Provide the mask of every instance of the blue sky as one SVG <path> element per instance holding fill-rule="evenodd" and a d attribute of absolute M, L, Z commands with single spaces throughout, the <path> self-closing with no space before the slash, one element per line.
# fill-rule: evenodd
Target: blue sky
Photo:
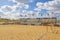
<path fill-rule="evenodd" d="M 53 0 L 35 0 L 32 2 L 31 2 L 26 3 L 30 5 L 29 11 L 30 10 L 34 10 L 32 9 L 36 7 L 36 3 L 39 2 L 44 2 L 42 3 L 46 2 L 51 1 Z M 11 1 L 5 0 L 0 0 L 0 6 L 6 5 L 10 5 L 11 6 L 17 4 Z"/>
<path fill-rule="evenodd" d="M 36 7 L 36 3 L 39 2 L 46 3 L 44 2 L 53 1 L 51 0 L 34 0 L 34 2 L 32 2 L 26 3 L 30 5 L 30 9 L 28 10 L 34 10 L 32 9 Z"/>
<path fill-rule="evenodd" d="M 26 10 L 33 10 L 33 12 L 35 7 L 36 9 L 36 3 L 39 2 L 46 3 L 44 2 L 53 1 L 51 0 L 35 0 L 32 2 L 25 3 L 29 5 L 29 9 Z M 13 2 L 8 0 L 0 0 L 0 7 L 4 5 L 8 5 L 12 6 L 16 4 L 16 3 Z M 42 15 L 43 14 L 47 13 L 46 10 L 41 10 Z"/>
<path fill-rule="evenodd" d="M 7 15 L 7 16 L 2 16 L 7 18 L 8 15 L 8 18 L 10 18 L 12 16 L 13 19 L 14 17 L 18 16 L 19 14 L 23 14 L 24 15 L 22 12 L 28 13 L 27 14 L 30 13 L 31 14 L 31 13 L 34 13 L 35 15 L 41 13 L 42 15 L 44 15 L 45 18 L 47 16 L 48 17 L 48 16 L 51 17 L 51 16 L 56 16 L 57 13 L 58 13 L 57 17 L 60 14 L 60 6 L 59 6 L 60 5 L 60 0 L 0 0 L 0 12 L 2 12 L 2 13 L 0 13 L 1 14 L 3 13 L 4 15 Z M 39 16 L 40 18 L 41 16 Z M 53 14 L 52 14 L 53 11 Z M 46 15 L 49 14 L 49 15 Z M 58 7 L 59 7 L 59 8 Z M 7 10 L 7 11 L 6 10 Z"/>
<path fill-rule="evenodd" d="M 29 9 L 26 10 L 33 10 L 33 12 L 35 7 L 36 9 L 36 3 L 39 2 L 46 3 L 44 2 L 53 1 L 51 0 L 34 0 L 34 2 L 32 2 L 26 3 L 30 5 Z M 45 9 L 42 9 L 41 12 L 43 14 L 47 13 Z"/>
<path fill-rule="evenodd" d="M 0 6 L 5 5 L 12 5 L 14 3 L 7 0 L 0 0 Z"/>

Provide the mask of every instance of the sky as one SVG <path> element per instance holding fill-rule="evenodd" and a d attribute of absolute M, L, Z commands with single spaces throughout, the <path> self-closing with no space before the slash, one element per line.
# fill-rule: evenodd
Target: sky
<path fill-rule="evenodd" d="M 0 0 L 0 16 L 1 18 L 10 19 L 14 19 L 27 18 L 35 18 L 48 17 L 55 17 L 59 19 L 60 19 L 60 0 Z"/>

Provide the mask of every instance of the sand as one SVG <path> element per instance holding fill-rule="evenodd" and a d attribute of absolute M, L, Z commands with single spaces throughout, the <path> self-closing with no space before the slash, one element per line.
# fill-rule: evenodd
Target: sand
<path fill-rule="evenodd" d="M 0 40 L 60 40 L 60 27 L 55 27 L 54 29 L 54 26 L 38 26 L 25 25 L 0 25 Z M 53 29 L 50 28 L 52 27 Z"/>

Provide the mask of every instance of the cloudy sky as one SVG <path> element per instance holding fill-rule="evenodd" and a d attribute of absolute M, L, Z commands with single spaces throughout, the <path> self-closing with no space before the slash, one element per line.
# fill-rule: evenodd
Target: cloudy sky
<path fill-rule="evenodd" d="M 60 0 L 0 0 L 0 17 L 3 18 L 9 19 L 13 19 L 26 18 L 35 18 L 48 17 L 57 17 L 59 20 L 60 16 Z"/>

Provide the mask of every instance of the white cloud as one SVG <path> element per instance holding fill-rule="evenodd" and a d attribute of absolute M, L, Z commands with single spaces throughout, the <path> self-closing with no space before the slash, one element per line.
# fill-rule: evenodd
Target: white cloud
<path fill-rule="evenodd" d="M 11 12 L 13 9 L 12 10 L 11 6 L 5 5 L 0 8 L 0 9 L 5 12 Z"/>
<path fill-rule="evenodd" d="M 24 8 L 27 9 L 29 8 L 29 5 L 25 5 Z"/>
<path fill-rule="evenodd" d="M 33 10 L 37 11 L 38 12 L 24 10 L 22 11 L 24 12 L 20 13 L 19 10 L 24 9 L 28 9 L 30 7 L 28 6 L 30 5 L 26 4 L 25 3 L 33 1 L 34 0 L 9 0 L 15 2 L 18 4 L 11 6 L 7 5 L 1 6 L 0 10 L 0 14 L 3 15 L 2 18 L 15 19 L 17 19 L 23 17 L 27 17 L 25 16 L 33 18 L 36 17 L 51 17 L 58 16 L 59 15 L 60 17 L 60 0 L 55 0 L 43 3 L 41 2 L 37 2 L 36 6 L 38 7 Z M 49 13 L 43 16 L 40 15 L 42 14 L 39 14 L 41 10 L 41 9 L 45 9 L 49 11 L 46 11 Z M 52 12 L 53 12 L 53 13 L 52 14 Z M 21 15 L 22 15 L 22 16 L 21 17 Z"/>
<path fill-rule="evenodd" d="M 17 6 L 21 8 L 28 9 L 29 7 L 29 5 L 27 4 L 21 3 L 20 2 Z"/>
<path fill-rule="evenodd" d="M 40 9 L 43 8 L 44 4 L 45 3 L 37 2 L 36 6 Z"/>
<path fill-rule="evenodd" d="M 9 0 L 11 1 L 21 3 L 33 2 L 35 0 Z"/>
<path fill-rule="evenodd" d="M 36 6 L 38 7 L 33 10 L 38 11 L 40 12 L 42 8 L 43 10 L 44 8 L 44 3 L 38 2 L 37 1 Z"/>
<path fill-rule="evenodd" d="M 27 13 L 29 18 L 37 18 L 41 17 L 41 13 L 40 12 L 28 11 Z"/>
<path fill-rule="evenodd" d="M 8 13 L 0 12 L 1 19 L 2 18 L 9 19 L 13 20 L 11 19 L 19 19 L 19 17 L 17 17 L 21 14 L 19 13 L 13 13 L 15 14 Z"/>
<path fill-rule="evenodd" d="M 55 16 L 59 16 L 60 15 L 60 0 L 53 0 L 55 1 L 48 2 L 44 4 L 45 9 L 50 11 L 51 12 L 52 12 L 54 13 L 50 15 L 52 16 L 54 15 Z M 57 15 L 58 13 L 59 15 Z M 51 13 L 49 13 L 49 14 L 50 14 Z"/>
<path fill-rule="evenodd" d="M 13 19 L 18 19 L 21 13 L 20 14 L 19 10 L 24 9 L 28 9 L 29 7 L 29 5 L 27 4 L 21 3 L 17 3 L 17 4 L 12 6 L 6 5 L 1 6 L 0 10 L 0 14 L 3 14 L 1 16 L 2 18 Z"/>
<path fill-rule="evenodd" d="M 39 10 L 44 9 L 49 10 L 47 12 L 49 13 L 43 16 L 46 17 L 52 17 L 59 16 L 60 15 L 60 0 L 52 0 L 54 1 L 50 1 L 43 3 L 39 2 L 35 5 L 38 7 L 34 9 L 37 11 L 41 11 Z M 57 15 L 58 13 L 59 15 Z M 52 14 L 52 12 L 53 12 L 53 13 Z M 48 16 L 48 14 L 49 14 L 49 15 Z"/>

